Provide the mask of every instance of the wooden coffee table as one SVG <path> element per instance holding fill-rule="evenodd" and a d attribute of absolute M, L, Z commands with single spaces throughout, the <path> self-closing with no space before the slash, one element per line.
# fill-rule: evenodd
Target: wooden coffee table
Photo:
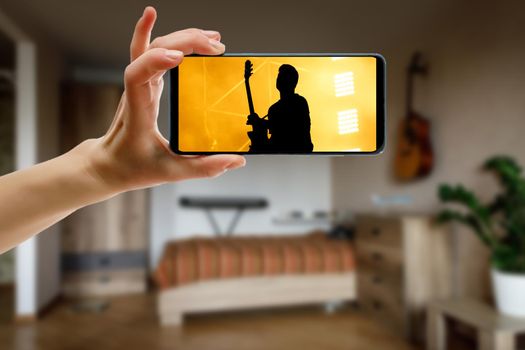
<path fill-rule="evenodd" d="M 464 299 L 457 299 L 455 300 L 439 301 L 431 303 L 428 308 L 427 321 L 427 349 L 432 350 L 445 350 L 447 345 L 447 338 L 446 319 L 451 318 L 474 327 L 478 333 L 478 345 L 480 350 L 514 350 L 516 347 L 515 343 L 516 335 L 520 333 L 525 333 L 525 318 L 517 318 L 501 315 L 494 308 L 489 305 L 479 301 Z"/>

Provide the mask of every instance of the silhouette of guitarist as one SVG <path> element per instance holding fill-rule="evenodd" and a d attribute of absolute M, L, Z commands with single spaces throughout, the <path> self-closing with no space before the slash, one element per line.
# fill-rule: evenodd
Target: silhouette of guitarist
<path fill-rule="evenodd" d="M 292 65 L 284 64 L 279 67 L 279 71 L 276 83 L 276 87 L 280 93 L 280 100 L 275 103 L 269 108 L 267 117 L 261 118 L 251 109 L 248 118 L 247 124 L 253 126 L 253 131 L 248 134 L 252 140 L 250 151 L 257 152 L 280 153 L 309 153 L 313 151 L 313 146 L 310 133 L 311 123 L 308 104 L 305 98 L 294 92 L 297 85 L 299 76 L 297 71 Z M 258 136 L 257 144 L 254 145 L 254 134 Z M 271 137 L 268 140 L 266 130 L 270 133 Z M 248 98 L 251 103 L 251 92 Z"/>

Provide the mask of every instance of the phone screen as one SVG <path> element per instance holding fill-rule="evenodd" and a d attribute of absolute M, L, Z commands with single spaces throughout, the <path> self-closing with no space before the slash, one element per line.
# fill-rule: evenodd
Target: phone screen
<path fill-rule="evenodd" d="M 180 66 L 170 71 L 171 80 L 170 115 L 171 125 L 170 146 L 176 153 L 191 154 L 239 153 L 274 154 L 307 154 L 318 153 L 341 154 L 375 154 L 381 151 L 384 143 L 385 107 L 385 61 L 380 55 L 354 55 L 335 54 L 331 55 L 258 55 L 186 56 Z"/>

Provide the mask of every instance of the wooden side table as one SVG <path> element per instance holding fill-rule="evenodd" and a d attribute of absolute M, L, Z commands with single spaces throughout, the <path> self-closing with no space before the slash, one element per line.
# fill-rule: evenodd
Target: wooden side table
<path fill-rule="evenodd" d="M 447 340 L 446 319 L 449 317 L 474 327 L 478 333 L 478 346 L 480 350 L 514 350 L 516 346 L 515 343 L 516 335 L 525 332 L 525 319 L 517 318 L 501 315 L 492 307 L 484 303 L 472 300 L 459 299 L 453 300 L 433 302 L 428 306 L 427 325 L 427 350 L 445 350 L 447 346 Z"/>

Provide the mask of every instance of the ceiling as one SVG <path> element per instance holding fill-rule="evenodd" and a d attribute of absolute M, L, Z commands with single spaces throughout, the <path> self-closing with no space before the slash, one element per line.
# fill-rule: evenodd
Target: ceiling
<path fill-rule="evenodd" d="M 138 0 L 116 1 L 51 0 L 47 1 L 17 0 L 1 4 L 0 8 L 16 22 L 33 32 L 46 37 L 60 48 L 71 64 L 121 67 L 126 64 L 128 57 L 128 45 L 136 21 L 140 16 L 145 5 L 155 5 L 159 14 L 158 24 L 154 32 L 155 37 L 184 27 L 198 27 L 220 30 L 228 50 L 232 52 L 354 51 L 380 51 L 388 44 L 395 45 L 406 38 L 421 35 L 424 31 L 432 30 L 443 23 L 444 15 L 450 11 L 450 6 L 458 7 L 454 1 L 427 0 L 422 1 L 398 0 L 338 1 L 334 0 L 314 1 L 295 0 L 237 1 L 156 1 L 146 2 Z"/>

